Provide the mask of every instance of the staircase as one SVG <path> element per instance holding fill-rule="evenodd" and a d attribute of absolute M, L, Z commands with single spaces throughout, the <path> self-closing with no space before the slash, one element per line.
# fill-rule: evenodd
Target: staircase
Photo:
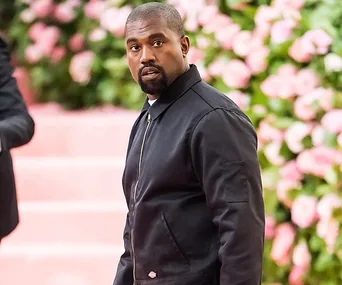
<path fill-rule="evenodd" d="M 110 285 L 113 281 L 119 257 L 123 251 L 122 234 L 127 210 L 122 191 L 121 180 L 127 144 L 130 130 L 137 116 L 136 112 L 111 107 L 89 111 L 64 111 L 57 105 L 46 105 L 30 106 L 30 112 L 36 123 L 36 133 L 31 142 L 25 146 L 12 150 L 16 178 L 21 222 L 17 228 L 9 237 L 4 239 L 0 247 L 0 285 Z"/>

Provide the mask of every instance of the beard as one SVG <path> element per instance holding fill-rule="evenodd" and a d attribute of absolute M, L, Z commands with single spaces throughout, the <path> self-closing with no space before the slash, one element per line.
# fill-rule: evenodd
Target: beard
<path fill-rule="evenodd" d="M 150 95 L 159 95 L 161 94 L 167 89 L 168 85 L 168 80 L 164 70 L 161 66 L 152 63 L 148 63 L 139 69 L 138 76 L 138 81 L 142 91 Z M 157 69 L 160 73 L 160 74 L 159 78 L 152 80 L 144 81 L 141 74 L 144 67 L 153 67 Z"/>

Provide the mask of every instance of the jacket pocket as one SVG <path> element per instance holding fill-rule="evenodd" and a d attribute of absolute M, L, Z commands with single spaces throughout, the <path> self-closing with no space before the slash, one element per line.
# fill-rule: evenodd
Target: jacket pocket
<path fill-rule="evenodd" d="M 178 242 L 177 242 L 175 237 L 169 225 L 165 216 L 164 212 L 161 212 L 161 220 L 164 230 L 168 237 L 175 251 L 175 252 L 178 256 L 180 258 L 187 264 L 185 265 L 189 265 L 189 261 L 188 259 L 179 246 Z"/>

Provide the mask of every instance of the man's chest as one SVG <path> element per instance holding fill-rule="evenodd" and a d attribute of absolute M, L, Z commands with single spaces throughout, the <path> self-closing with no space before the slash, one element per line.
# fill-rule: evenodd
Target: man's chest
<path fill-rule="evenodd" d="M 152 191 L 175 187 L 182 187 L 187 184 L 192 175 L 191 156 L 189 145 L 190 133 L 189 126 L 185 124 L 181 125 L 174 124 L 174 122 L 159 120 L 149 122 L 147 121 L 140 122 L 133 139 L 127 157 L 126 166 L 123 179 L 124 188 L 126 195 L 136 190 L 143 191 Z"/>

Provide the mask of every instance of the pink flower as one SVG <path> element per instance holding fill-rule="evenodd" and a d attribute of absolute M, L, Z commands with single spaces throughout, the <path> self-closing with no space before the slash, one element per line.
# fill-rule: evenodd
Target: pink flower
<path fill-rule="evenodd" d="M 314 50 L 314 46 L 313 46 L 312 42 L 307 39 L 301 38 L 297 38 L 289 49 L 288 54 L 296 61 L 302 63 L 308 62 L 311 60 L 312 54 Z"/>
<path fill-rule="evenodd" d="M 318 101 L 318 98 L 316 97 L 311 96 L 311 94 L 309 94 L 298 98 L 297 99 L 294 104 L 294 112 L 297 118 L 303 120 L 307 121 L 315 118 L 316 114 L 319 109 L 319 106 L 313 104 Z"/>
<path fill-rule="evenodd" d="M 207 82 L 211 80 L 211 77 L 208 71 L 204 65 L 203 61 L 198 61 L 196 64 L 196 65 L 201 76 L 203 80 Z"/>
<path fill-rule="evenodd" d="M 64 2 L 64 3 L 57 5 L 54 11 L 54 15 L 55 19 L 62 23 L 67 23 L 75 19 L 76 15 L 72 5 L 71 6 L 68 2 Z"/>
<path fill-rule="evenodd" d="M 236 24 L 233 24 L 231 18 L 226 15 L 222 14 L 217 14 L 212 18 L 211 18 L 209 22 L 205 25 L 204 25 L 203 29 L 204 31 L 210 33 L 210 32 L 214 32 L 216 33 L 220 31 L 225 30 L 229 33 L 232 33 L 228 30 L 232 29 L 229 27 Z M 200 18 L 199 21 L 200 23 Z"/>
<path fill-rule="evenodd" d="M 270 122 L 266 121 L 268 120 L 264 120 L 259 123 L 258 133 L 258 137 L 262 142 L 266 142 L 273 141 L 282 142 L 284 137 L 284 135 L 282 131 L 270 125 Z"/>
<path fill-rule="evenodd" d="M 184 26 L 185 29 L 190 32 L 196 32 L 199 27 L 198 21 L 197 19 L 197 15 L 195 14 L 192 14 L 188 15 L 185 21 Z"/>
<path fill-rule="evenodd" d="M 205 27 L 209 25 L 212 21 L 212 20 L 216 18 L 216 17 L 219 13 L 218 6 L 216 5 L 209 5 L 198 15 L 198 22 L 200 25 Z M 216 30 L 215 28 L 214 30 Z"/>
<path fill-rule="evenodd" d="M 65 47 L 55 47 L 52 52 L 51 57 L 52 63 L 57 63 L 61 61 L 65 55 L 66 54 L 66 50 Z"/>
<path fill-rule="evenodd" d="M 308 150 L 305 150 L 298 155 L 297 160 L 297 164 L 299 168 L 303 173 L 310 174 L 323 178 L 329 169 L 336 164 L 340 164 L 342 161 L 342 154 L 338 150 L 326 147 L 322 145 Z"/>
<path fill-rule="evenodd" d="M 79 83 L 84 84 L 88 83 L 91 77 L 91 69 L 93 61 L 95 56 L 93 52 L 89 51 L 83 51 L 83 52 L 76 54 L 72 59 L 70 64 L 69 71 L 74 81 Z"/>
<path fill-rule="evenodd" d="M 260 26 L 271 25 L 273 21 L 280 17 L 280 12 L 276 9 L 273 7 L 265 5 L 262 5 L 258 7 L 258 8 L 255 15 L 255 21 L 256 25 Z"/>
<path fill-rule="evenodd" d="M 288 223 L 283 223 L 277 227 L 275 239 L 274 239 L 270 255 L 272 259 L 273 260 L 280 266 L 282 266 L 287 265 L 290 261 L 291 257 L 290 256 L 290 251 L 292 247 L 295 237 L 295 231 L 293 227 Z"/>
<path fill-rule="evenodd" d="M 326 131 L 322 126 L 318 125 L 314 127 L 311 136 L 313 145 L 315 146 L 319 146 L 323 144 L 324 143 L 324 139 L 326 134 Z"/>
<path fill-rule="evenodd" d="M 271 39 L 272 43 L 279 44 L 283 43 L 290 39 L 290 36 L 291 38 L 293 28 L 296 26 L 294 22 L 294 21 L 287 19 L 288 20 L 284 20 L 277 22 L 272 26 L 271 31 Z"/>
<path fill-rule="evenodd" d="M 285 141 L 290 150 L 294 153 L 298 153 L 302 151 L 304 148 L 302 144 L 302 141 L 306 136 L 310 134 L 312 130 L 312 126 L 302 122 L 296 121 L 285 131 Z"/>
<path fill-rule="evenodd" d="M 337 141 L 339 146 L 342 147 L 342 132 L 338 137 Z M 341 172 L 342 170 L 342 164 L 341 166 Z"/>
<path fill-rule="evenodd" d="M 280 174 L 283 180 L 284 179 L 298 181 L 302 180 L 303 179 L 303 175 L 299 169 L 295 160 L 292 160 L 288 162 L 280 169 Z"/>
<path fill-rule="evenodd" d="M 105 7 L 105 5 L 104 1 L 100 0 L 90 0 L 84 7 L 84 12 L 87 18 L 98 20 L 100 19 L 100 16 L 103 11 Z"/>
<path fill-rule="evenodd" d="M 329 132 L 337 134 L 342 133 L 342 109 L 334 109 L 332 110 L 331 110 L 324 115 L 321 121 L 323 127 Z"/>
<path fill-rule="evenodd" d="M 20 16 L 21 21 L 27 24 L 32 23 L 35 19 L 36 16 L 32 10 L 28 8 L 29 9 L 26 9 L 21 12 L 19 18 Z"/>
<path fill-rule="evenodd" d="M 310 253 L 307 245 L 306 242 L 300 242 L 294 249 L 292 258 L 294 265 L 301 268 L 306 270 L 307 271 L 310 267 L 311 259 L 311 255 Z"/>
<path fill-rule="evenodd" d="M 74 8 L 77 7 L 81 6 L 81 0 L 66 0 L 65 4 L 66 3 L 72 7 Z M 91 1 L 93 0 L 89 0 Z"/>
<path fill-rule="evenodd" d="M 315 49 L 313 53 L 314 54 L 326 54 L 328 51 L 329 46 L 332 44 L 332 38 L 324 31 L 320 29 L 314 29 L 316 30 L 311 30 L 306 32 L 303 37 L 304 40 L 308 40 L 309 41 L 314 45 Z"/>
<path fill-rule="evenodd" d="M 294 106 L 294 111 L 296 115 L 299 119 L 306 120 L 310 120 L 315 118 L 317 112 L 322 109 L 326 111 L 330 110 L 332 107 L 332 103 L 333 91 L 330 89 L 326 89 L 321 87 L 313 90 L 305 95 L 298 98 L 297 99 Z"/>
<path fill-rule="evenodd" d="M 209 74 L 214 77 L 221 76 L 226 73 L 227 60 L 224 58 L 217 58 L 209 65 L 208 70 Z"/>
<path fill-rule="evenodd" d="M 218 30 L 215 34 L 216 39 L 223 48 L 227 50 L 231 50 L 233 46 L 233 42 L 235 37 L 240 31 L 240 26 L 239 26 L 236 24 L 232 24 L 227 27 L 223 29 L 218 29 Z"/>
<path fill-rule="evenodd" d="M 301 228 L 307 228 L 313 224 L 316 220 L 317 218 L 316 207 L 317 203 L 317 199 L 318 198 L 305 195 L 301 195 L 293 202 L 291 210 L 291 217 L 293 222 Z"/>
<path fill-rule="evenodd" d="M 272 5 L 280 11 L 285 10 L 292 9 L 296 10 L 300 10 L 304 6 L 305 0 L 274 0 L 272 4 Z"/>
<path fill-rule="evenodd" d="M 284 156 L 283 158 L 280 154 L 280 151 L 282 144 L 281 142 L 277 142 L 275 141 L 270 143 L 265 147 L 264 152 L 264 153 L 268 161 L 272 163 L 274 165 L 282 165 L 285 161 Z"/>
<path fill-rule="evenodd" d="M 250 101 L 248 96 L 240 91 L 236 90 L 232 91 L 231 91 L 226 94 L 237 106 L 243 110 L 245 110 L 247 109 L 249 105 L 249 101 Z"/>
<path fill-rule="evenodd" d="M 278 200 L 288 207 L 290 208 L 292 206 L 293 202 L 288 195 L 290 190 L 298 189 L 302 186 L 300 182 L 297 180 L 286 179 L 282 179 L 277 183 L 276 190 Z"/>
<path fill-rule="evenodd" d="M 269 36 L 271 27 L 268 25 L 257 25 L 254 30 L 253 32 L 253 36 L 258 38 L 264 41 L 268 36 Z"/>
<path fill-rule="evenodd" d="M 314 90 L 319 84 L 319 79 L 315 72 L 313 70 L 309 69 L 303 69 L 298 72 L 298 73 L 296 77 L 295 84 L 296 93 L 299 95 L 304 95 Z"/>
<path fill-rule="evenodd" d="M 26 48 L 25 53 L 25 57 L 28 62 L 32 64 L 36 63 L 43 57 L 43 53 L 39 46 L 35 45 L 30 45 Z"/>
<path fill-rule="evenodd" d="M 46 56 L 50 56 L 52 51 L 59 39 L 61 34 L 60 30 L 55 26 L 47 26 L 43 31 L 37 42 L 37 43 L 43 52 L 44 55 Z"/>
<path fill-rule="evenodd" d="M 306 273 L 306 270 L 300 267 L 296 266 L 294 266 L 291 271 L 289 275 L 289 281 L 290 285 L 303 285 L 303 278 Z"/>
<path fill-rule="evenodd" d="M 272 239 L 275 235 L 275 230 L 276 222 L 275 218 L 270 216 L 266 216 L 265 219 L 265 239 Z"/>
<path fill-rule="evenodd" d="M 266 70 L 267 68 L 267 62 L 266 60 L 270 52 L 268 48 L 263 46 L 253 47 L 252 49 L 249 53 L 246 58 L 246 62 L 252 73 L 253 74 L 258 74 Z"/>
<path fill-rule="evenodd" d="M 338 222 L 332 219 L 328 220 L 323 220 L 319 221 L 316 228 L 317 234 L 319 237 L 323 238 L 325 242 L 329 253 L 333 253 L 335 246 L 337 238 L 339 235 L 339 226 Z"/>
<path fill-rule="evenodd" d="M 263 81 L 261 85 L 261 89 L 267 96 L 271 97 L 282 98 L 286 99 L 291 98 L 295 96 L 295 80 L 294 76 L 276 75 L 272 74 L 274 75 L 271 75 Z"/>
<path fill-rule="evenodd" d="M 280 83 L 280 77 L 275 75 L 269 75 L 261 84 L 261 86 L 260 86 L 263 93 L 272 98 L 277 97 L 278 97 L 278 87 Z"/>
<path fill-rule="evenodd" d="M 95 28 L 94 31 L 93 29 L 89 35 L 89 39 L 90 41 L 94 41 L 95 42 L 100 41 L 106 38 L 107 32 L 104 30 L 100 28 Z"/>
<path fill-rule="evenodd" d="M 79 33 L 74 34 L 76 35 L 71 36 L 73 37 L 69 40 L 69 45 L 71 50 L 75 52 L 80 51 L 84 46 L 84 40 L 83 36 Z"/>
<path fill-rule="evenodd" d="M 203 36 L 200 35 L 196 37 L 196 41 L 197 47 L 199 47 L 201 49 L 205 49 L 209 47 L 210 46 L 210 42 L 209 42 L 208 38 L 207 38 Z"/>
<path fill-rule="evenodd" d="M 34 14 L 39 18 L 44 18 L 48 16 L 51 12 L 53 8 L 53 1 L 51 0 L 35 0 L 31 5 L 31 9 Z"/>
<path fill-rule="evenodd" d="M 251 49 L 252 33 L 249 31 L 241 31 L 234 37 L 233 44 L 232 43 L 233 50 L 236 54 L 242 57 L 244 57 L 249 53 Z"/>
<path fill-rule="evenodd" d="M 311 92 L 311 96 L 316 97 L 318 98 L 319 104 L 322 109 L 326 111 L 330 111 L 332 109 L 333 99 L 333 90 L 331 89 L 319 88 L 317 88 Z"/>
<path fill-rule="evenodd" d="M 317 208 L 317 212 L 321 220 L 326 220 L 324 221 L 331 220 L 334 209 L 341 208 L 342 206 L 342 199 L 338 197 L 335 193 L 328 193 L 322 197 L 318 203 Z"/>
<path fill-rule="evenodd" d="M 38 41 L 44 31 L 46 27 L 46 25 L 45 24 L 41 22 L 36 22 L 38 23 L 33 24 L 30 28 L 28 32 L 29 37 L 33 40 L 36 41 Z"/>
<path fill-rule="evenodd" d="M 291 64 L 285 64 L 281 66 L 280 66 L 277 71 L 277 76 L 278 74 L 281 78 L 286 77 L 294 77 L 297 73 L 297 68 Z"/>
<path fill-rule="evenodd" d="M 189 63 L 195 63 L 195 64 L 203 60 L 204 58 L 204 52 L 201 50 L 195 47 L 192 47 L 189 51 L 187 55 L 187 56 Z"/>
<path fill-rule="evenodd" d="M 117 36 L 122 37 L 124 34 L 126 21 L 128 16 L 132 10 L 132 8 L 128 6 L 124 6 L 124 7 L 118 9 L 113 7 L 108 9 L 103 12 L 100 19 L 100 23 L 101 27 L 107 30 L 113 34 Z"/>
<path fill-rule="evenodd" d="M 249 80 L 251 76 L 251 72 L 249 68 L 241 60 L 233 59 L 227 64 L 225 73 L 223 75 L 223 80 L 225 84 L 230 87 L 235 88 L 245 88 L 248 84 Z"/>

